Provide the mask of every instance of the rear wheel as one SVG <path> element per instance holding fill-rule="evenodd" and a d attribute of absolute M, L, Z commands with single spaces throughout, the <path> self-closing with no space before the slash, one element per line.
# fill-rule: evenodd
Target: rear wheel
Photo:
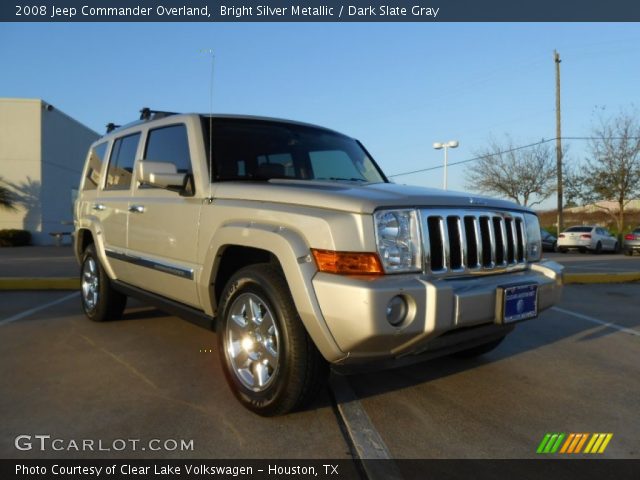
<path fill-rule="evenodd" d="M 83 309 L 87 317 L 93 321 L 100 322 L 116 319 L 121 317 L 126 305 L 127 297 L 123 294 L 113 289 L 111 282 L 100 262 L 95 250 L 95 246 L 92 244 L 85 249 L 81 266 L 81 296 Z"/>
<path fill-rule="evenodd" d="M 596 254 L 600 254 L 602 251 L 602 245 L 600 241 L 598 241 L 594 252 Z"/>
<path fill-rule="evenodd" d="M 567 249 L 567 248 L 562 247 L 558 247 L 558 251 L 561 253 L 566 254 L 568 250 Z"/>
<path fill-rule="evenodd" d="M 453 354 L 454 357 L 463 358 L 471 358 L 479 356 L 487 353 L 493 350 L 498 347 L 505 338 L 504 336 L 497 339 L 487 343 L 479 345 L 475 347 L 457 352 Z"/>
<path fill-rule="evenodd" d="M 328 375 L 328 366 L 309 337 L 298 315 L 285 280 L 277 268 L 269 264 L 259 264 L 246 267 L 238 271 L 228 282 L 221 297 L 218 337 L 219 353 L 226 379 L 234 394 L 245 407 L 262 416 L 274 416 L 289 412 L 313 400 L 326 383 Z"/>
<path fill-rule="evenodd" d="M 633 251 L 629 249 L 625 249 L 624 252 L 625 255 L 627 256 L 631 256 L 633 255 Z"/>

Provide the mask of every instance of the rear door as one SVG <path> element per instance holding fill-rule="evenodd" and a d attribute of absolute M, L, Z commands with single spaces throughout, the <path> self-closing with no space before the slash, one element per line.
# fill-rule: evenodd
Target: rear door
<path fill-rule="evenodd" d="M 196 190 L 192 196 L 183 196 L 176 192 L 141 184 L 136 182 L 134 193 L 128 206 L 129 213 L 128 238 L 129 255 L 131 263 L 130 281 L 147 290 L 183 303 L 194 306 L 199 306 L 196 284 L 198 222 L 203 200 L 202 192 Z M 145 136 L 144 144 L 139 161 L 148 161 L 171 162 L 176 166 L 179 173 L 193 174 L 192 157 L 187 126 L 183 122 L 149 129 Z"/>
<path fill-rule="evenodd" d="M 132 190 L 133 167 L 140 147 L 141 132 L 136 132 L 114 139 L 111 148 L 103 186 L 93 207 L 92 207 L 102 226 L 102 231 L 106 255 L 117 278 L 122 279 L 129 277 L 129 264 L 126 260 L 127 242 L 128 207 Z"/>

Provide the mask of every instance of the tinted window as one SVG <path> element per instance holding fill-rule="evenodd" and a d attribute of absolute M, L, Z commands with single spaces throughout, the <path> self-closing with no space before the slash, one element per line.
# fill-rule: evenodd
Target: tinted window
<path fill-rule="evenodd" d="M 116 139 L 112 149 L 107 175 L 107 180 L 105 189 L 128 189 L 130 186 L 137 148 L 140 137 L 140 132 L 139 133 Z"/>
<path fill-rule="evenodd" d="M 107 143 L 105 142 L 92 148 L 89 155 L 88 166 L 85 180 L 83 188 L 85 190 L 96 190 L 100 181 L 100 175 L 105 157 Z"/>
<path fill-rule="evenodd" d="M 566 230 L 566 232 L 591 232 L 593 228 L 594 227 L 583 227 L 578 226 L 574 227 L 571 227 Z"/>
<path fill-rule="evenodd" d="M 357 141 L 343 135 L 320 128 L 283 122 L 245 119 L 219 119 L 213 118 L 212 149 L 214 168 L 214 180 L 267 180 L 273 178 L 350 180 L 370 183 L 385 182 L 384 178 L 373 161 Z M 209 140 L 209 117 L 203 117 L 204 139 Z"/>
<path fill-rule="evenodd" d="M 179 173 L 192 173 L 186 125 L 174 125 L 157 129 L 151 130 L 148 137 L 144 158 L 153 161 L 174 163 Z"/>

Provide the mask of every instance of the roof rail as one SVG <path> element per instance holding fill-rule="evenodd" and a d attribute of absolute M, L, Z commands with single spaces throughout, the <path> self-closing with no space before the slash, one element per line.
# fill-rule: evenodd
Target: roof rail
<path fill-rule="evenodd" d="M 178 114 L 175 112 L 161 111 L 157 110 L 153 110 L 147 107 L 143 107 L 140 111 L 140 120 L 146 121 L 147 120 L 152 120 L 162 118 L 173 115 Z"/>

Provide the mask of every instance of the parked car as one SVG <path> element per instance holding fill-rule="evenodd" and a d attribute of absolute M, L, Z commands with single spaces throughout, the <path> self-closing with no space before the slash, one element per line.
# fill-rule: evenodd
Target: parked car
<path fill-rule="evenodd" d="M 633 255 L 634 251 L 640 252 L 640 227 L 636 227 L 630 234 L 625 235 L 623 244 L 623 248 L 624 254 L 629 256 Z"/>
<path fill-rule="evenodd" d="M 564 254 L 570 249 L 576 249 L 583 253 L 587 250 L 597 254 L 603 251 L 609 251 L 616 252 L 618 249 L 618 242 L 615 236 L 602 227 L 593 226 L 574 226 L 567 229 L 560 234 L 558 240 L 558 250 Z"/>
<path fill-rule="evenodd" d="M 75 252 L 81 267 L 81 300 L 86 316 L 97 322 L 122 316 L 128 296 L 136 297 L 209 328 L 215 326 L 222 369 L 233 392 L 244 406 L 261 415 L 280 415 L 315 399 L 328 378 L 330 364 L 337 369 L 390 366 L 456 352 L 465 356 L 481 355 L 496 347 L 521 321 L 532 319 L 561 300 L 563 266 L 541 258 L 540 222 L 534 211 L 511 202 L 451 192 L 392 184 L 357 140 L 325 128 L 290 121 L 242 116 L 175 114 L 144 109 L 141 120 L 110 131 L 90 146 L 75 208 Z"/>
<path fill-rule="evenodd" d="M 557 238 L 546 230 L 541 228 L 540 230 L 541 234 L 542 246 L 543 251 L 548 251 L 553 252 L 557 251 Z"/>

